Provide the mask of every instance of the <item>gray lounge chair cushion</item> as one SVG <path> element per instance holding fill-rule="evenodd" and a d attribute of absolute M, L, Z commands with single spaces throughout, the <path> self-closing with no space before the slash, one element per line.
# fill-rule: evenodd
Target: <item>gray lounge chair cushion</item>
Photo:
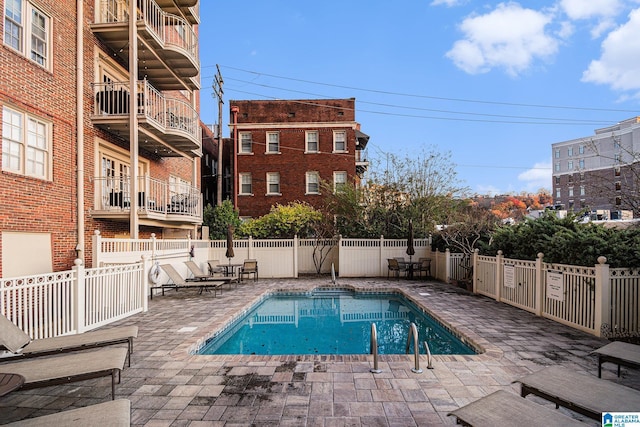
<path fill-rule="evenodd" d="M 130 427 L 130 401 L 126 399 L 118 399 L 111 401 L 97 404 L 85 407 L 29 419 L 24 420 L 8 424 L 8 426 L 15 427 L 41 427 L 64 426 L 103 427 Z"/>
<path fill-rule="evenodd" d="M 12 353 L 18 353 L 27 345 L 31 342 L 31 338 L 24 332 L 3 315 L 0 315 L 0 346 L 5 348 Z"/>
<path fill-rule="evenodd" d="M 68 353 L 57 356 L 34 358 L 0 364 L 0 373 L 10 373 L 19 374 L 25 377 L 25 385 L 36 383 L 41 383 L 67 377 L 71 378 L 94 373 L 117 369 L 123 369 L 128 351 L 126 348 L 115 347 L 113 348 L 104 348 L 94 351 L 86 351 L 74 353 Z"/>
<path fill-rule="evenodd" d="M 138 326 L 123 326 L 121 327 L 109 328 L 92 331 L 79 334 L 67 335 L 50 338 L 38 339 L 32 341 L 22 350 L 23 354 L 57 351 L 63 352 L 67 350 L 78 349 L 84 347 L 93 347 L 106 345 L 112 342 L 122 342 L 130 338 L 137 338 Z"/>

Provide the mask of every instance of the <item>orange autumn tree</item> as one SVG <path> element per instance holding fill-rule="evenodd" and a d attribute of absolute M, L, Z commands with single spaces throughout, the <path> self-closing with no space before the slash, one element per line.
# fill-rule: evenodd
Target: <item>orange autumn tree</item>
<path fill-rule="evenodd" d="M 527 204 L 523 201 L 514 196 L 509 196 L 502 202 L 497 204 L 492 207 L 491 212 L 496 216 L 501 219 L 511 218 L 518 219 L 526 216 Z"/>

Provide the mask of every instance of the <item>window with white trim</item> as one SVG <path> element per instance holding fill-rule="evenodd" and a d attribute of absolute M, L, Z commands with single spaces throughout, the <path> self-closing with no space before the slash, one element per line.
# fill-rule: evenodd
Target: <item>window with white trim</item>
<path fill-rule="evenodd" d="M 569 147 L 567 151 L 568 156 L 571 157 L 573 156 L 573 147 Z"/>
<path fill-rule="evenodd" d="M 560 158 L 560 149 L 555 149 L 555 158 Z"/>
<path fill-rule="evenodd" d="M 49 17 L 40 10 L 27 1 L 19 0 L 8 0 L 5 2 L 4 17 L 4 44 L 12 48 L 44 68 L 50 69 L 51 45 L 52 36 L 51 31 L 51 21 Z"/>
<path fill-rule="evenodd" d="M 8 171 L 40 179 L 51 180 L 51 124 L 33 116 L 4 106 L 2 112 L 3 128 L 2 153 L 2 169 Z"/>
<path fill-rule="evenodd" d="M 319 178 L 319 173 L 316 171 L 310 171 L 306 173 L 306 194 L 320 194 L 319 183 L 320 179 Z"/>
<path fill-rule="evenodd" d="M 275 172 L 269 172 L 266 174 L 267 188 L 267 195 L 280 195 L 280 177 L 279 173 Z"/>
<path fill-rule="evenodd" d="M 560 164 L 561 163 L 557 162 L 555 164 L 555 170 L 556 172 L 560 172 L 561 169 Z"/>
<path fill-rule="evenodd" d="M 347 150 L 346 135 L 346 131 L 334 131 L 333 134 L 333 151 L 336 152 L 344 152 Z"/>
<path fill-rule="evenodd" d="M 560 188 L 556 188 L 556 198 L 559 199 L 561 198 L 561 192 Z"/>
<path fill-rule="evenodd" d="M 240 189 L 239 194 L 244 195 L 252 195 L 252 177 L 251 173 L 240 173 L 239 175 Z"/>
<path fill-rule="evenodd" d="M 580 196 L 584 196 L 586 193 L 586 189 L 584 185 L 581 185 L 580 188 Z"/>
<path fill-rule="evenodd" d="M 568 190 L 568 195 L 569 197 L 573 197 L 574 196 L 574 192 L 573 187 L 569 187 Z"/>
<path fill-rule="evenodd" d="M 573 170 L 574 167 L 573 162 L 574 161 L 568 161 L 567 166 L 567 170 L 569 171 Z"/>
<path fill-rule="evenodd" d="M 343 171 L 334 171 L 333 175 L 334 179 L 334 192 L 344 191 L 343 190 L 347 183 L 347 172 Z"/>
<path fill-rule="evenodd" d="M 267 132 L 267 143 L 266 152 L 269 153 L 279 153 L 280 151 L 279 138 L 279 133 L 277 132 Z"/>
<path fill-rule="evenodd" d="M 579 162 L 579 167 L 580 169 L 584 169 L 585 167 L 585 161 L 584 159 L 580 159 Z"/>
<path fill-rule="evenodd" d="M 252 134 L 249 132 L 241 132 L 240 134 L 239 132 L 240 146 L 240 153 L 246 154 L 251 153 L 252 153 Z"/>
<path fill-rule="evenodd" d="M 305 152 L 310 153 L 314 153 L 319 151 L 318 132 L 319 131 L 307 131 L 305 136 L 306 142 L 305 148 Z"/>
<path fill-rule="evenodd" d="M 584 145 L 580 145 L 578 151 L 579 149 L 579 154 L 583 154 L 585 153 L 585 149 Z"/>

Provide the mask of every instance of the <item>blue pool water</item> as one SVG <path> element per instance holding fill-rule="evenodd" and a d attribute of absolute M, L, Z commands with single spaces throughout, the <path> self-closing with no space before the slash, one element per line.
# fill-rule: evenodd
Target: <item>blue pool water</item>
<path fill-rule="evenodd" d="M 379 354 L 405 354 L 410 322 L 416 323 L 420 342 L 427 340 L 432 354 L 476 354 L 474 349 L 462 342 L 432 318 L 420 310 L 410 301 L 399 294 L 366 294 L 332 290 L 303 294 L 271 295 L 223 331 L 207 341 L 197 354 L 290 355 L 327 354 L 370 354 L 371 322 L 376 324 L 379 348 Z M 427 351 L 420 345 L 420 351 L 423 355 Z"/>

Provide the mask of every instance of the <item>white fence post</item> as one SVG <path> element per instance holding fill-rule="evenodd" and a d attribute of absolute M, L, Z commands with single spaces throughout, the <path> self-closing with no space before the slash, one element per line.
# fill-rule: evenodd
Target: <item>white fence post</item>
<path fill-rule="evenodd" d="M 100 230 L 95 230 L 92 239 L 93 250 L 92 251 L 92 267 L 96 267 L 100 266 L 101 250 L 102 249 L 101 240 Z"/>
<path fill-rule="evenodd" d="M 471 261 L 472 263 L 472 293 L 475 293 L 476 287 L 476 281 L 478 269 L 478 263 L 479 249 L 475 248 L 473 252 Z"/>
<path fill-rule="evenodd" d="M 248 253 L 247 258 L 250 259 L 254 259 L 253 252 L 253 237 L 251 236 L 249 236 L 248 240 L 247 255 Z"/>
<path fill-rule="evenodd" d="M 299 240 L 297 234 L 294 236 L 293 249 L 293 268 L 294 278 L 298 278 L 299 276 L 298 260 L 299 244 Z"/>
<path fill-rule="evenodd" d="M 610 320 L 611 306 L 611 298 L 610 275 L 609 266 L 606 262 L 606 257 L 601 256 L 597 258 L 598 264 L 595 265 L 595 287 L 594 291 L 595 297 L 595 311 L 594 332 L 596 336 L 602 336 L 602 326 L 605 324 L 609 324 L 613 332 L 617 325 L 612 325 Z"/>
<path fill-rule="evenodd" d="M 445 279 L 445 283 L 450 284 L 451 282 L 450 270 L 451 266 L 450 257 L 450 252 L 449 248 L 446 248 L 445 253 L 445 270 L 444 275 Z"/>
<path fill-rule="evenodd" d="M 150 241 L 151 239 L 151 259 L 154 260 L 156 259 L 157 243 L 157 241 L 155 233 L 152 233 L 151 236 Z"/>
<path fill-rule="evenodd" d="M 380 237 L 378 256 L 378 260 L 379 260 L 378 264 L 380 267 L 379 273 L 377 274 L 381 277 L 384 276 L 385 268 L 386 266 L 388 269 L 388 262 L 383 262 L 386 261 L 384 254 L 385 254 L 384 241 L 384 237 L 382 234 Z"/>
<path fill-rule="evenodd" d="M 76 333 L 81 333 L 86 330 L 85 319 L 86 298 L 85 287 L 85 268 L 80 259 L 75 259 L 73 269 L 75 270 L 76 274 L 74 285 L 73 312 L 75 323 L 75 327 Z"/>
<path fill-rule="evenodd" d="M 535 293 L 536 297 L 534 303 L 534 313 L 538 316 L 542 316 L 544 309 L 545 293 L 543 287 L 544 270 L 543 269 L 543 260 L 544 254 L 541 252 L 537 254 L 536 264 L 535 283 Z"/>
<path fill-rule="evenodd" d="M 153 264 L 153 261 L 149 259 L 149 255 L 142 255 L 142 269 L 141 276 L 142 274 L 141 282 L 142 280 L 141 293 L 142 291 L 141 299 L 143 307 L 143 312 L 148 312 L 148 299 L 147 295 L 150 295 L 149 288 L 149 273 L 151 268 Z"/>
<path fill-rule="evenodd" d="M 494 291 L 496 301 L 501 301 L 501 292 L 503 284 L 504 260 L 504 256 L 502 251 L 498 250 L 496 257 L 496 265 Z"/>

